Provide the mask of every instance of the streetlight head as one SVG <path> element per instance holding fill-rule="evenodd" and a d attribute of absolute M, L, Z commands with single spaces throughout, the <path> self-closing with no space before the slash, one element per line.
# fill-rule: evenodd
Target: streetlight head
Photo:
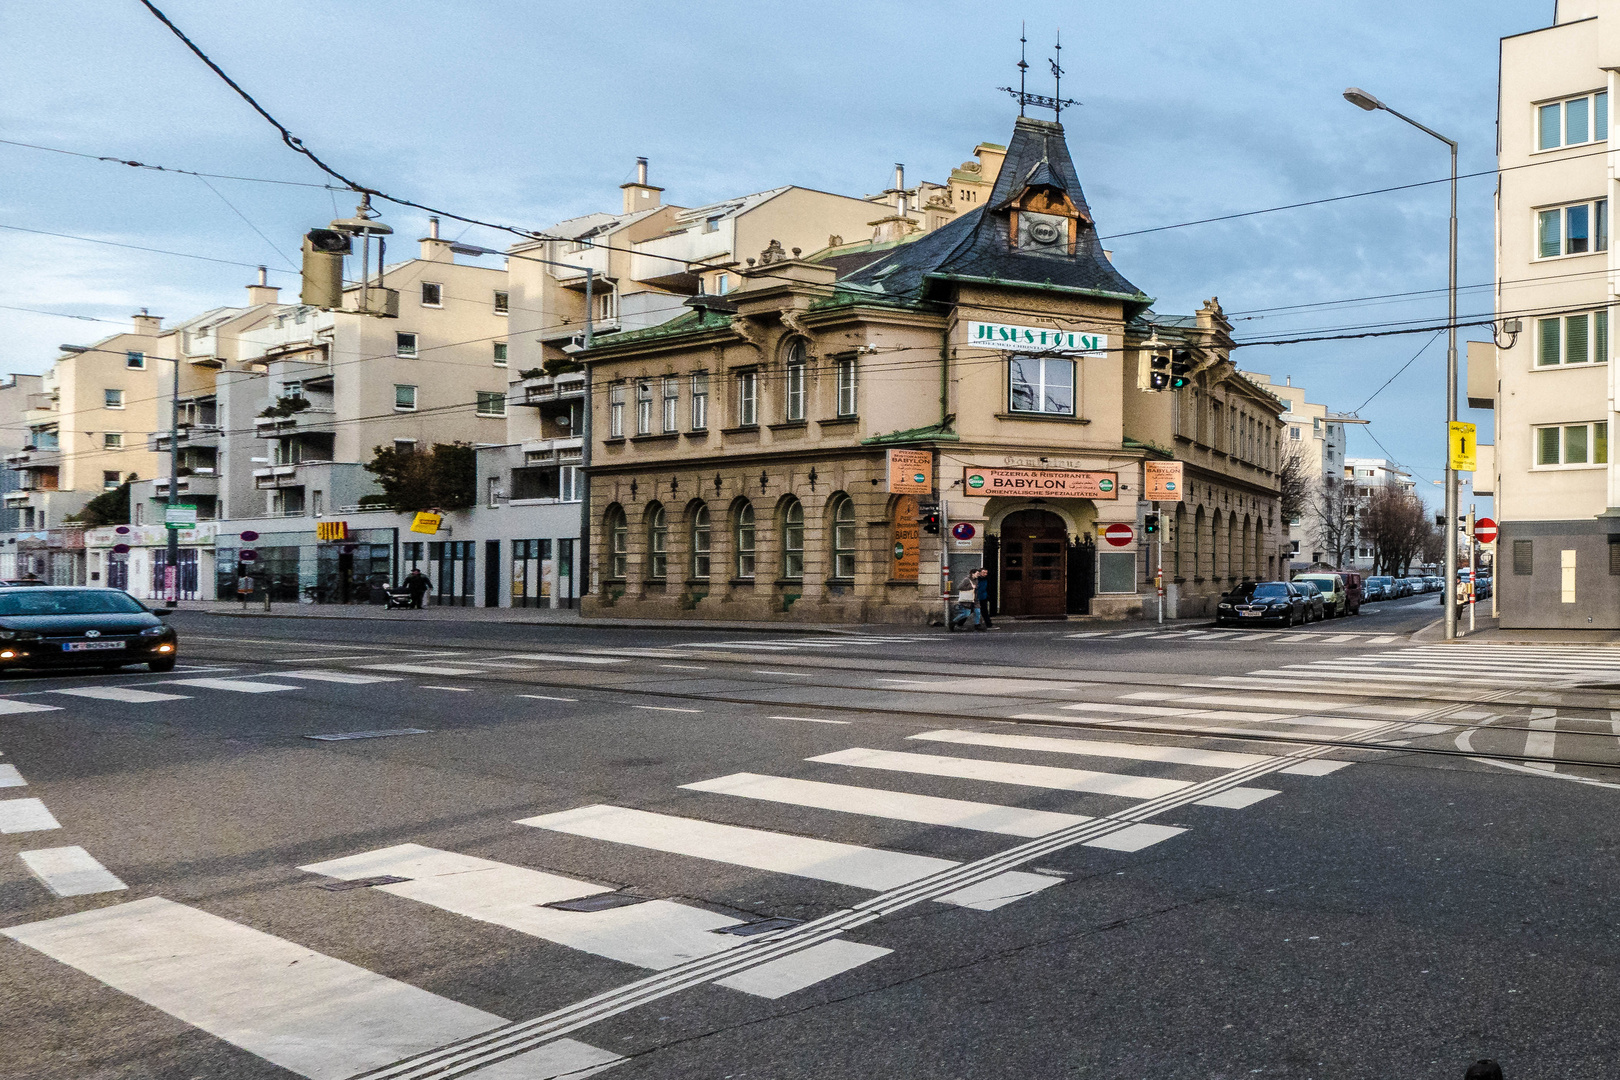
<path fill-rule="evenodd" d="M 1375 111 L 1384 107 L 1379 100 L 1359 88 L 1352 87 L 1343 91 L 1343 97 L 1351 103 L 1366 111 Z"/>
<path fill-rule="evenodd" d="M 451 253 L 473 256 L 495 254 L 500 253 L 485 247 L 470 244 L 452 243 L 448 246 Z"/>

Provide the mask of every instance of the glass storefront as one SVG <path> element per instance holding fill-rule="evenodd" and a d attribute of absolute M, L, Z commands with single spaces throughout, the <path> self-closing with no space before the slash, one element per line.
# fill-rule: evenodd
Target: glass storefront
<path fill-rule="evenodd" d="M 319 543 L 312 532 L 265 533 L 246 543 L 237 536 L 220 536 L 216 545 L 216 598 L 237 600 L 236 581 L 245 572 L 256 579 L 255 600 L 262 599 L 267 591 L 272 602 L 337 604 L 352 603 L 385 603 L 385 589 L 394 581 L 394 529 L 357 530 L 348 541 Z M 244 560 L 244 553 L 251 551 L 254 557 Z"/>

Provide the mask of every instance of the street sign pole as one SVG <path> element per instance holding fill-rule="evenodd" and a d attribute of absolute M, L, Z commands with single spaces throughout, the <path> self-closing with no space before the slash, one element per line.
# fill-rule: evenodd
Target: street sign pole
<path fill-rule="evenodd" d="M 1469 533 L 1470 584 L 1469 595 L 1469 634 L 1475 633 L 1475 618 L 1478 584 L 1478 542 L 1475 532 L 1476 527 L 1475 504 L 1470 504 L 1468 517 Z"/>
<path fill-rule="evenodd" d="M 1157 593 L 1158 611 L 1157 622 L 1162 625 L 1164 618 L 1164 599 L 1165 595 L 1163 579 L 1162 554 L 1162 519 L 1161 517 L 1159 530 L 1155 532 L 1155 582 Z M 1159 507 L 1158 501 L 1153 501 L 1151 505 L 1151 512 L 1157 515 Z"/>
<path fill-rule="evenodd" d="M 940 578 L 944 613 L 944 624 L 948 632 L 951 628 L 951 596 L 953 583 L 950 576 L 949 565 L 949 545 L 946 538 L 950 535 L 948 512 L 948 503 L 941 490 L 939 501 L 940 527 L 939 535 L 941 568 Z"/>

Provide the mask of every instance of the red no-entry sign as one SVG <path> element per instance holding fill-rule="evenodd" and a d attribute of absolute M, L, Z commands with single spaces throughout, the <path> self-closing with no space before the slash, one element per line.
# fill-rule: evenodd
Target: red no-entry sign
<path fill-rule="evenodd" d="M 1122 523 L 1116 523 L 1108 526 L 1103 533 L 1104 539 L 1113 546 L 1126 546 L 1134 540 L 1134 530 L 1130 525 Z"/>
<path fill-rule="evenodd" d="M 1475 525 L 1474 538 L 1477 542 L 1487 544 L 1492 543 L 1496 540 L 1498 533 L 1497 523 L 1492 519 L 1487 517 L 1477 519 Z"/>

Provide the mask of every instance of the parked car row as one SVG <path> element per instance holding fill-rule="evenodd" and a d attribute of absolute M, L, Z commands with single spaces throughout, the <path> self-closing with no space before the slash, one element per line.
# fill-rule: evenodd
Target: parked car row
<path fill-rule="evenodd" d="M 1359 574 L 1352 571 L 1300 574 L 1290 582 L 1245 582 L 1219 598 L 1215 624 L 1276 623 L 1286 627 L 1359 613 L 1362 597 L 1362 582 Z"/>
<path fill-rule="evenodd" d="M 1442 591 L 1444 587 L 1444 578 L 1436 576 L 1421 576 L 1400 578 L 1389 576 L 1371 576 L 1366 579 L 1366 599 L 1371 600 L 1397 599 L 1410 596 Z"/>

